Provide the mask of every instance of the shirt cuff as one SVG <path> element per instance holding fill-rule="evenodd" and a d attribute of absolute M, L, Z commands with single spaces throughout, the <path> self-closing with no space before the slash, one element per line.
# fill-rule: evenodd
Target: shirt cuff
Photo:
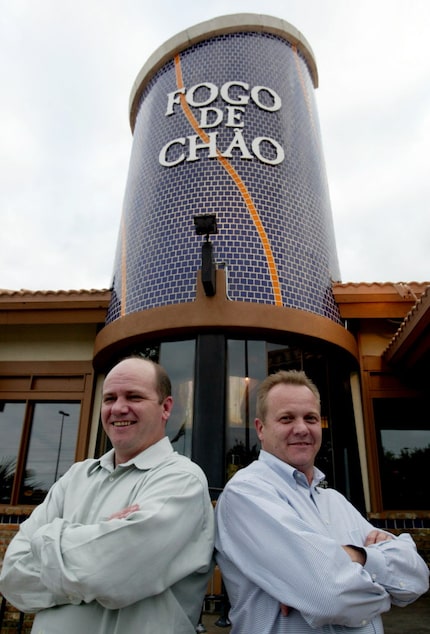
<path fill-rule="evenodd" d="M 382 585 L 382 581 L 386 573 L 386 562 L 385 558 L 383 554 L 379 549 L 375 548 L 367 548 L 366 551 L 367 558 L 364 567 L 371 577 L 372 581 L 373 581 Z"/>

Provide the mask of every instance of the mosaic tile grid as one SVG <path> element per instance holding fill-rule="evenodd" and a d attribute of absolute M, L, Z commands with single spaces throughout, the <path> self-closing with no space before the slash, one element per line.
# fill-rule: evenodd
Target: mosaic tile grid
<path fill-rule="evenodd" d="M 271 137 L 285 149 L 285 160 L 277 165 L 264 164 L 256 158 L 242 159 L 240 151 L 236 148 L 230 161 L 250 195 L 269 239 L 279 277 L 283 305 L 315 313 L 340 322 L 338 310 L 331 292 L 331 279 L 339 280 L 339 273 L 329 197 L 312 83 L 304 60 L 294 52 L 289 44 L 277 36 L 259 33 L 236 33 L 210 39 L 188 49 L 181 56 L 182 77 L 187 88 L 206 82 L 221 86 L 228 81 L 242 81 L 252 86 L 266 86 L 275 91 L 282 99 L 282 108 L 274 113 L 262 110 L 252 100 L 243 108 L 241 133 L 248 149 L 256 137 Z M 195 133 L 179 105 L 174 107 L 174 114 L 166 117 L 167 95 L 177 88 L 173 60 L 161 69 L 147 87 L 142 97 L 136 124 L 124 205 L 124 219 L 126 230 L 126 314 L 162 305 L 194 301 L 196 274 L 201 264 L 200 258 L 202 237 L 195 235 L 193 217 L 202 213 L 216 213 L 220 233 L 211 237 L 217 261 L 228 267 L 229 298 L 240 301 L 274 304 L 274 290 L 263 245 L 238 186 L 216 158 L 207 158 L 208 150 L 197 150 L 197 161 L 184 161 L 173 167 L 163 167 L 158 160 L 160 149 L 173 139 L 189 137 Z M 119 238 L 114 271 L 113 298 L 108 314 L 108 322 L 119 318 L 123 294 L 121 269 L 122 244 Z M 217 132 L 217 148 L 223 153 L 234 137 L 233 127 L 224 126 L 224 122 L 205 132 Z M 167 157 L 172 161 L 188 150 L 185 143 L 171 146 Z M 203 87 L 195 90 L 194 99 L 202 101 L 208 96 L 208 89 Z M 219 95 L 211 105 L 225 113 L 226 104 Z M 268 159 L 275 156 L 269 143 L 260 146 Z M 270 107 L 274 100 L 262 90 L 260 97 Z M 242 87 L 229 91 L 232 96 L 243 94 Z M 191 107 L 194 115 L 199 119 L 199 108 Z"/>

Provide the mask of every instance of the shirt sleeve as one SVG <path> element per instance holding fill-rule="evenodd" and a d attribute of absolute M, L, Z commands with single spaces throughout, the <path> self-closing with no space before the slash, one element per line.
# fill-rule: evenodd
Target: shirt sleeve
<path fill-rule="evenodd" d="M 409 534 L 402 534 L 393 539 L 370 546 L 365 549 L 367 556 L 365 567 L 374 581 L 383 586 L 390 595 L 393 604 L 402 607 L 414 601 L 429 589 L 429 572 L 428 567 L 424 560 L 418 555 L 416 546 Z"/>
<path fill-rule="evenodd" d="M 41 582 L 53 593 L 58 589 L 73 603 L 97 601 L 106 608 L 119 609 L 147 597 L 159 594 L 180 580 L 196 572 L 204 573 L 209 571 L 213 548 L 213 512 L 207 491 L 202 482 L 193 472 L 177 471 L 167 474 L 159 473 L 134 501 L 141 508 L 124 519 L 106 520 L 96 524 L 73 524 L 63 519 L 57 518 L 37 531 L 32 538 L 32 549 L 35 559 L 39 561 Z"/>
<path fill-rule="evenodd" d="M 277 601 L 297 610 L 313 629 L 330 623 L 357 628 L 390 608 L 390 596 L 384 587 L 372 579 L 371 575 L 359 564 L 352 562 L 341 546 L 328 536 L 319 532 L 302 519 L 287 501 L 280 499 L 278 493 L 270 485 L 239 478 L 229 484 L 217 504 L 217 546 L 225 557 L 254 584 Z"/>
<path fill-rule="evenodd" d="M 19 530 L 10 543 L 4 558 L 0 580 L 0 590 L 10 603 L 23 612 L 35 612 L 58 605 L 71 603 L 65 594 L 61 592 L 59 587 L 49 590 L 41 579 L 41 572 L 40 557 L 32 550 L 32 537 L 39 528 L 48 524 L 57 516 L 62 515 L 62 501 L 63 497 L 62 482 L 60 481 L 52 487 L 43 503 L 34 510 L 29 518 L 22 523 Z"/>
<path fill-rule="evenodd" d="M 363 517 L 356 508 L 337 491 L 331 490 L 332 498 L 336 501 L 338 520 L 344 523 L 348 522 L 356 527 L 350 534 L 353 539 L 350 544 L 364 550 L 366 554 L 366 560 L 364 567 L 373 581 L 381 585 L 389 593 L 392 604 L 400 606 L 405 606 L 414 601 L 428 590 L 429 584 L 429 570 L 427 564 L 418 553 L 415 543 L 409 534 L 402 534 L 398 537 L 391 534 L 387 531 L 387 536 L 392 538 L 366 547 L 364 546 L 366 538 L 375 527 Z"/>

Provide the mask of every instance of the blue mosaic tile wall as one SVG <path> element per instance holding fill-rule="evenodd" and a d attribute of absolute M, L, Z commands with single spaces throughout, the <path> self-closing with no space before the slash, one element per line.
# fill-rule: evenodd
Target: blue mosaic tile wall
<path fill-rule="evenodd" d="M 207 106 L 223 112 L 223 122 L 199 133 L 217 133 L 216 146 L 221 154 L 235 141 L 227 167 L 218 158 L 209 158 L 209 149 L 196 150 L 197 160 L 185 160 L 190 156 L 189 137 L 197 134 L 180 103 L 172 106 L 173 113 L 166 117 L 168 94 L 178 89 L 173 58 L 154 76 L 142 94 L 137 117 L 122 219 L 124 233 L 119 236 L 113 279 L 113 297 L 108 313 L 108 323 L 126 314 L 159 306 L 194 301 L 196 293 L 196 274 L 201 265 L 201 236 L 195 236 L 193 216 L 205 213 L 216 213 L 219 233 L 211 237 L 216 260 L 228 269 L 228 295 L 233 300 L 287 306 L 322 315 L 340 324 L 340 316 L 331 291 L 331 280 L 340 280 L 330 204 L 312 81 L 305 60 L 284 40 L 274 35 L 248 32 L 213 37 L 180 53 L 180 65 L 185 89 L 207 82 L 219 88 L 227 82 L 244 82 L 250 86 L 247 92 L 242 85 L 230 88 L 229 95 L 236 101 L 257 85 L 270 89 L 257 91 L 257 98 L 235 111 L 237 128 L 227 124 L 227 104 L 220 94 Z M 196 120 L 200 122 L 200 108 L 192 105 L 209 99 L 210 88 L 202 86 L 190 94 L 189 109 Z M 272 255 L 278 278 L 278 297 L 269 265 L 268 250 Z M 267 235 L 270 247 L 264 244 L 255 216 Z M 160 163 L 159 156 L 163 146 L 165 161 L 178 164 L 168 167 Z M 281 108 L 274 110 L 275 93 L 280 97 Z M 263 141 L 255 146 L 252 142 L 261 136 L 274 141 Z"/>

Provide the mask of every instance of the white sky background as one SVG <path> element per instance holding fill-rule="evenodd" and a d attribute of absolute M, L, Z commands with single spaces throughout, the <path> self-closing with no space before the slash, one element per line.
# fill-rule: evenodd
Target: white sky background
<path fill-rule="evenodd" d="M 284 19 L 301 31 L 313 50 L 318 67 L 320 87 L 316 91 L 342 282 L 430 281 L 430 1 L 421 0 L 183 0 L 0 0 L 0 288 L 42 290 L 110 288 L 132 139 L 128 118 L 128 104 L 133 82 L 149 55 L 169 38 L 192 25 L 220 15 L 244 12 L 263 13 Z"/>

